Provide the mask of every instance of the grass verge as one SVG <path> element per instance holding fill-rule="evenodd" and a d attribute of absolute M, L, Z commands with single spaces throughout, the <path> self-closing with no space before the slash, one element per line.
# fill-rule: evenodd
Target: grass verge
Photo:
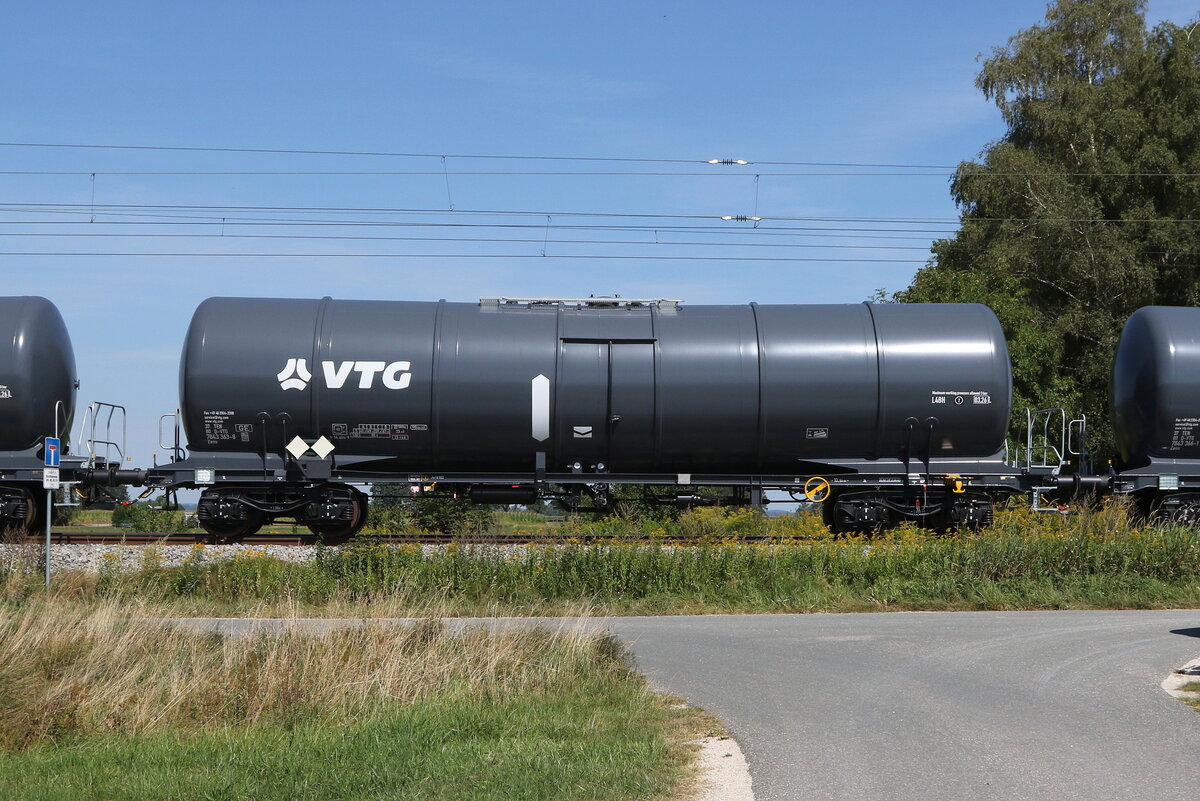
<path fill-rule="evenodd" d="M 1180 691 L 1190 693 L 1193 695 L 1183 697 L 1182 700 L 1198 712 L 1200 712 L 1200 681 L 1194 681 L 1186 684 L 1179 688 Z"/>
<path fill-rule="evenodd" d="M 595 614 L 1103 608 L 1200 607 L 1200 531 L 1185 526 L 1132 526 L 1119 506 L 1066 517 L 1007 511 L 985 532 L 942 536 L 904 527 L 881 537 L 835 537 L 801 519 L 787 525 L 806 534 L 747 544 L 733 534 L 764 521 L 747 513 L 705 510 L 680 519 L 678 528 L 720 533 L 689 546 L 658 538 L 634 544 L 615 537 L 602 544 L 531 545 L 519 548 L 457 546 L 429 549 L 373 543 L 367 537 L 348 546 L 320 550 L 310 563 L 287 563 L 250 549 L 229 560 L 214 560 L 198 545 L 181 566 L 165 568 L 154 548 L 143 549 L 141 566 L 129 570 L 110 562 L 96 574 L 61 574 L 56 593 L 83 599 L 151 599 L 183 614 L 266 615 L 404 616 L 429 611 L 436 615 L 573 614 L 584 608 Z M 37 565 L 13 564 L 0 589 L 15 604 L 40 593 Z M 602 520 L 592 525 L 612 528 L 650 524 Z"/>
<path fill-rule="evenodd" d="M 995 525 L 980 533 L 934 535 L 906 526 L 879 537 L 834 537 L 807 516 L 767 519 L 746 511 L 699 510 L 674 521 L 601 520 L 589 525 L 587 542 L 519 547 L 459 546 L 432 548 L 387 545 L 364 538 L 344 547 L 319 549 L 314 560 L 297 564 L 272 558 L 262 551 L 242 550 L 234 559 L 213 559 L 204 546 L 196 546 L 180 566 L 163 567 L 161 553 L 152 547 L 139 550 L 140 566 L 122 568 L 114 556 L 96 574 L 64 573 L 57 577 L 55 594 L 91 602 L 98 599 L 149 600 L 172 607 L 176 614 L 381 616 L 436 615 L 564 615 L 586 610 L 593 614 L 1106 608 L 1200 607 L 1200 529 L 1170 525 L 1131 525 L 1121 507 L 1112 506 L 1067 517 L 1036 515 L 1021 509 L 1000 514 Z M 40 595 L 40 560 L 15 558 L 0 576 L 0 598 L 17 604 Z M 738 537 L 765 525 L 791 534 L 748 543 Z M 592 544 L 598 530 L 612 534 L 600 544 Z M 674 538 L 688 534 L 689 544 Z"/>
<path fill-rule="evenodd" d="M 291 628 L 279 633 L 233 638 L 188 632 L 144 619 L 158 609 L 31 603 L 4 621 L 0 655 L 0 797 L 28 799 L 118 798 L 123 799 L 639 799 L 668 797 L 687 775 L 689 755 L 678 733 L 707 723 L 689 710 L 678 710 L 646 690 L 611 637 L 575 632 L 469 630 L 454 634 L 432 621 L 410 626 L 365 625 L 318 635 Z"/>

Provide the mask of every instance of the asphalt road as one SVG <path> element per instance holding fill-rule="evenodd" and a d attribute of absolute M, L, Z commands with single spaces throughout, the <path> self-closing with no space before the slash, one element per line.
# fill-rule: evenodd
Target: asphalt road
<path fill-rule="evenodd" d="M 586 621 L 615 631 L 630 647 L 654 686 L 706 709 L 723 720 L 746 752 L 758 801 L 976 801 L 1076 801 L 1192 801 L 1200 796 L 1195 754 L 1200 743 L 1200 715 L 1165 693 L 1159 684 L 1174 669 L 1200 654 L 1200 610 L 1118 611 L 835 614 L 609 618 Z M 193 621 L 193 625 L 239 632 L 255 625 L 242 621 Z M 354 621 L 307 621 L 315 628 L 358 624 Z M 491 620 L 490 625 L 528 625 L 530 620 Z"/>
<path fill-rule="evenodd" d="M 1172 670 L 1200 654 L 1200 611 L 1121 611 L 832 614 L 613 619 L 610 625 L 631 647 L 655 686 L 683 697 L 723 719 L 747 755 L 759 801 L 884 800 L 1044 799 L 1092 801 L 1194 799 L 1200 796 L 1195 754 L 1200 742 L 1200 715 L 1166 694 L 1159 684 Z"/>

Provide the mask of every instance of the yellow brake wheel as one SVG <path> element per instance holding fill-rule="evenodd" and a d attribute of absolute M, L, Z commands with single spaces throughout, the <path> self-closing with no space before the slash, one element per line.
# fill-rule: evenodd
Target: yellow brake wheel
<path fill-rule="evenodd" d="M 805 482 L 804 489 L 805 498 L 811 502 L 822 502 L 829 498 L 831 490 L 831 486 L 828 480 L 822 477 L 815 476 L 810 478 Z"/>

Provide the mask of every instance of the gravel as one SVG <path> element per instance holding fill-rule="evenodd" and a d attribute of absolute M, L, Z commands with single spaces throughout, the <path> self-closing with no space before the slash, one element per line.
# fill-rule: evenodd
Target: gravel
<path fill-rule="evenodd" d="M 148 559 L 155 559 L 159 565 L 166 567 L 178 566 L 189 558 L 201 558 L 208 562 L 232 559 L 236 557 L 266 556 L 289 562 L 307 562 L 315 559 L 319 549 L 313 546 L 267 545 L 111 545 L 55 544 L 52 548 L 52 571 L 68 570 L 98 572 L 106 563 L 122 569 L 138 569 L 145 565 Z M 37 565 L 43 565 L 43 546 L 36 544 L 0 544 L 0 569 L 21 562 Z M 498 552 L 509 558 L 518 557 L 530 546 L 520 545 L 475 545 L 469 547 L 485 552 Z M 426 555 L 445 550 L 447 545 L 430 544 L 421 546 Z"/>
<path fill-rule="evenodd" d="M 162 566 L 178 566 L 186 559 L 201 556 L 205 561 L 226 560 L 237 556 L 266 555 L 286 561 L 303 562 L 315 559 L 317 548 L 308 546 L 257 545 L 135 545 L 103 545 L 57 544 L 52 546 L 51 570 L 75 570 L 96 572 L 107 563 L 125 569 L 136 569 L 142 567 L 148 559 L 156 558 Z M 23 560 L 43 564 L 44 546 L 28 544 L 0 544 L 0 564 L 8 565 L 15 561 Z"/>

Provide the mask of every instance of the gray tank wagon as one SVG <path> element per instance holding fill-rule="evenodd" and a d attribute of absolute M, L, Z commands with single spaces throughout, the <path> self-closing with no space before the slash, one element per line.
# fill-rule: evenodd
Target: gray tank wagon
<path fill-rule="evenodd" d="M 399 483 L 418 491 L 455 492 L 485 503 L 523 503 L 541 497 L 606 509 L 614 484 L 653 486 L 659 500 L 691 497 L 697 487 L 728 487 L 736 502 L 758 502 L 764 490 L 784 490 L 801 499 L 824 500 L 827 520 L 839 530 L 867 530 L 908 518 L 937 527 L 987 523 L 994 493 L 1019 491 L 1019 477 L 1002 461 L 1011 394 L 1009 359 L 1001 327 L 988 307 L 969 304 L 687 306 L 659 299 L 494 299 L 473 303 L 211 298 L 198 307 L 187 334 L 180 366 L 181 421 L 191 454 L 151 473 L 153 484 L 204 489 L 197 514 L 207 531 L 229 539 L 244 536 L 276 516 L 291 516 L 332 540 L 352 535 L 365 520 L 366 498 L 352 483 Z"/>
<path fill-rule="evenodd" d="M 1141 308 L 1129 317 L 1118 343 L 1110 386 L 1112 421 L 1119 458 L 1115 467 L 1114 492 L 1132 494 L 1144 513 L 1193 524 L 1200 523 L 1200 308 L 1154 306 Z"/>
<path fill-rule="evenodd" d="M 0 297 L 0 528 L 30 530 L 39 527 L 46 511 L 42 488 L 43 438 L 58 431 L 69 431 L 74 414 L 77 384 L 75 360 L 71 340 L 62 316 L 55 305 L 45 298 L 33 296 Z M 64 452 L 69 446 L 68 438 L 64 438 Z"/>

